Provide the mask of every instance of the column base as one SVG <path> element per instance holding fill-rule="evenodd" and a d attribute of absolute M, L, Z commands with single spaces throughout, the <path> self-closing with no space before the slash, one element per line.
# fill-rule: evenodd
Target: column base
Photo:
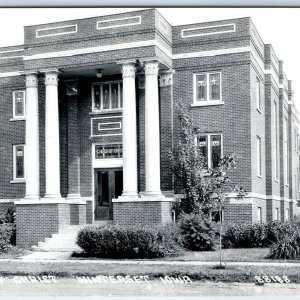
<path fill-rule="evenodd" d="M 139 197 L 118 197 L 118 199 L 113 199 L 113 216 L 114 224 L 119 225 L 136 225 L 140 226 L 167 223 L 172 222 L 172 211 L 171 213 L 173 198 L 167 198 L 162 195 L 156 197 L 143 195 Z"/>
<path fill-rule="evenodd" d="M 60 201 L 64 200 L 61 196 L 60 194 L 49 194 L 47 195 L 46 195 L 42 198 L 44 199 L 56 201 Z"/>
<path fill-rule="evenodd" d="M 161 191 L 143 191 L 145 192 L 141 193 L 141 195 L 148 197 L 165 197 L 163 196 Z"/>
<path fill-rule="evenodd" d="M 72 201 L 73 200 L 77 201 L 75 200 L 81 200 L 81 195 L 79 194 L 68 194 L 66 200 Z"/>
<path fill-rule="evenodd" d="M 25 195 L 24 199 L 28 200 L 32 200 L 39 201 L 41 198 L 37 195 Z"/>

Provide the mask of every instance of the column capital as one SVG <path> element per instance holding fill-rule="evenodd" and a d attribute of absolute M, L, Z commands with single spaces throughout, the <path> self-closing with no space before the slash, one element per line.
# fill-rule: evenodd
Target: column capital
<path fill-rule="evenodd" d="M 160 86 L 163 87 L 168 86 L 172 86 L 173 84 L 173 74 L 175 74 L 175 70 L 171 69 L 167 70 L 166 70 L 159 72 Z"/>
<path fill-rule="evenodd" d="M 123 61 L 125 62 L 120 62 L 122 65 L 122 77 L 125 78 L 131 77 L 135 78 L 136 68 L 135 66 L 136 62 L 134 61 Z"/>
<path fill-rule="evenodd" d="M 38 86 L 38 73 L 36 72 L 25 72 L 24 75 L 25 73 L 25 78 L 26 88 L 28 88 L 32 87 L 37 88 Z"/>
<path fill-rule="evenodd" d="M 148 60 L 150 61 L 145 61 L 143 62 L 144 66 L 145 73 L 146 77 L 148 75 L 158 75 L 159 67 L 159 63 L 161 63 L 157 60 Z"/>
<path fill-rule="evenodd" d="M 50 71 L 45 72 L 45 85 L 52 85 L 57 86 L 58 84 L 58 79 L 59 81 L 58 76 L 59 72 L 54 70 Z"/>

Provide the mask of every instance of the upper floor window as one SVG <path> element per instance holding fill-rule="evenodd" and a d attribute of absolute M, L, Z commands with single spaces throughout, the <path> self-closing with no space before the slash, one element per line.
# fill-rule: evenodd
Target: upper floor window
<path fill-rule="evenodd" d="M 25 91 L 23 90 L 15 90 L 17 91 L 13 91 L 13 119 L 24 119 L 25 117 Z"/>
<path fill-rule="evenodd" d="M 214 168 L 218 167 L 219 164 L 222 157 L 222 136 L 219 134 L 202 134 L 198 136 L 197 140 L 197 144 L 205 160 L 206 166 L 209 168 Z"/>
<path fill-rule="evenodd" d="M 261 108 L 261 83 L 259 79 L 257 77 L 256 79 L 256 102 L 257 108 L 260 112 Z"/>
<path fill-rule="evenodd" d="M 257 176 L 261 177 L 262 175 L 262 160 L 261 153 L 262 155 L 261 143 L 261 139 L 258 135 L 256 140 L 257 142 Z"/>
<path fill-rule="evenodd" d="M 194 104 L 201 104 L 205 105 L 209 103 L 210 104 L 216 104 L 221 101 L 221 73 L 219 72 L 215 72 L 211 73 L 204 73 L 194 74 Z"/>
<path fill-rule="evenodd" d="M 25 163 L 24 165 L 25 159 L 25 146 L 23 145 L 13 145 L 13 180 L 16 181 L 24 181 L 25 179 Z"/>
<path fill-rule="evenodd" d="M 122 107 L 122 82 L 118 82 L 114 81 L 116 82 L 110 82 L 96 83 L 92 85 L 92 95 L 93 107 L 93 111 L 104 110 L 108 110 L 121 109 Z"/>

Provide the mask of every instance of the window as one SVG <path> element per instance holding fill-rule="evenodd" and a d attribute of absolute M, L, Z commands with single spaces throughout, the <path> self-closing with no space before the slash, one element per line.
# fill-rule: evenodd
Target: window
<path fill-rule="evenodd" d="M 25 146 L 23 145 L 13 145 L 13 181 L 24 181 L 25 179 Z"/>
<path fill-rule="evenodd" d="M 262 170 L 261 161 L 262 163 L 261 154 L 261 139 L 258 135 L 257 137 L 257 174 L 260 178 L 262 175 Z"/>
<path fill-rule="evenodd" d="M 279 178 L 279 153 L 278 136 L 278 117 L 277 102 L 274 101 L 274 141 L 275 145 L 274 149 L 275 153 L 274 161 L 275 173 L 275 180 L 278 180 Z"/>
<path fill-rule="evenodd" d="M 261 108 L 261 92 L 260 81 L 257 77 L 256 79 L 256 98 L 257 108 L 260 112 Z"/>
<path fill-rule="evenodd" d="M 116 158 L 122 158 L 123 156 L 123 151 L 122 144 L 109 144 L 107 145 L 95 145 L 95 159 L 99 159 Z"/>
<path fill-rule="evenodd" d="M 105 82 L 103 83 L 96 83 L 92 85 L 92 95 L 93 107 L 93 111 L 104 110 L 108 110 L 121 109 L 122 107 L 122 82 Z"/>
<path fill-rule="evenodd" d="M 216 72 L 212 73 L 208 73 L 194 74 L 194 104 L 201 104 L 206 105 L 208 101 L 212 104 L 218 104 L 221 100 L 221 73 L 219 72 Z"/>
<path fill-rule="evenodd" d="M 25 117 L 25 91 L 23 90 L 15 90 L 17 91 L 13 91 L 13 119 L 24 119 Z"/>
<path fill-rule="evenodd" d="M 288 138 L 288 121 L 286 117 L 284 118 L 283 129 L 283 134 L 284 152 L 284 181 L 287 186 L 288 184 L 288 175 L 289 163 Z"/>
<path fill-rule="evenodd" d="M 260 207 L 258 207 L 258 212 L 257 210 L 258 214 L 257 216 L 258 218 L 258 223 L 262 223 L 262 208 Z"/>
<path fill-rule="evenodd" d="M 222 135 L 218 134 L 200 134 L 197 139 L 197 144 L 203 157 L 204 157 L 206 165 L 209 168 L 214 168 L 218 167 L 220 160 L 222 156 Z"/>
<path fill-rule="evenodd" d="M 289 221 L 290 216 L 289 215 L 289 208 L 286 208 L 285 213 L 285 220 L 288 221 Z"/>
<path fill-rule="evenodd" d="M 275 221 L 279 221 L 279 210 L 277 207 L 275 210 L 275 214 L 274 219 Z"/>

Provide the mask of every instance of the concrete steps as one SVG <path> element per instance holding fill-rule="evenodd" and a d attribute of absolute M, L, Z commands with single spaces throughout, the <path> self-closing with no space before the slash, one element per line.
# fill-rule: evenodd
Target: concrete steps
<path fill-rule="evenodd" d="M 98 221 L 93 224 L 79 225 L 67 225 L 60 228 L 59 233 L 52 234 L 52 237 L 47 238 L 42 242 L 38 242 L 38 245 L 32 246 L 30 250 L 37 252 L 68 252 L 81 251 L 80 247 L 76 245 L 76 239 L 79 231 L 86 227 L 95 226 L 103 226 L 108 224 L 112 224 L 112 221 Z"/>

